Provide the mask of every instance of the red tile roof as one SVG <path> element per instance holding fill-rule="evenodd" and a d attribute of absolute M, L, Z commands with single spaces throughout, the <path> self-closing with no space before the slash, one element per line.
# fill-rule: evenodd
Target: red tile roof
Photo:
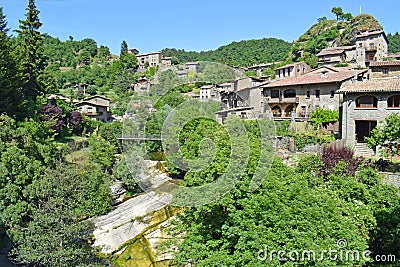
<path fill-rule="evenodd" d="M 325 48 L 327 49 L 323 49 L 320 53 L 317 54 L 318 57 L 328 55 L 336 55 L 344 53 L 346 51 L 343 49 L 329 48 Z"/>
<path fill-rule="evenodd" d="M 298 77 L 293 77 L 275 81 L 261 87 L 263 88 L 269 88 L 289 86 L 300 85 L 318 84 L 327 83 L 332 83 L 341 82 L 352 78 L 359 74 L 368 71 L 366 70 L 355 71 L 351 71 L 345 70 L 347 71 L 340 71 L 336 73 L 329 73 L 325 75 L 318 74 L 312 75 L 305 75 Z"/>
<path fill-rule="evenodd" d="M 400 79 L 398 78 L 391 78 L 389 79 L 378 79 L 370 80 L 362 82 L 355 82 L 342 88 L 337 91 L 339 93 L 347 93 L 370 92 L 400 92 Z"/>
<path fill-rule="evenodd" d="M 369 32 L 369 31 L 361 33 L 356 36 L 357 38 L 362 37 L 367 37 L 373 35 L 384 33 L 384 31 L 383 30 L 379 30 L 377 31 L 373 31 Z"/>
<path fill-rule="evenodd" d="M 370 62 L 370 67 L 375 67 L 392 66 L 400 66 L 400 60 L 395 60 L 391 61 L 380 61 Z"/>

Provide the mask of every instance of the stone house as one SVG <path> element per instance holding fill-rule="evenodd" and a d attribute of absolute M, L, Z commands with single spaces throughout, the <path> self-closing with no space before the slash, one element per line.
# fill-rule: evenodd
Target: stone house
<path fill-rule="evenodd" d="M 297 62 L 295 63 L 286 65 L 275 69 L 275 79 L 282 79 L 292 77 L 298 77 L 310 71 L 311 71 L 311 67 L 307 64 L 304 62 Z"/>
<path fill-rule="evenodd" d="M 400 60 L 396 60 L 392 61 L 387 61 L 371 62 L 369 66 L 370 72 L 370 78 L 379 78 L 396 77 L 400 77 Z"/>
<path fill-rule="evenodd" d="M 343 94 L 342 123 L 342 131 L 341 135 L 344 140 L 346 145 L 354 149 L 358 143 L 365 143 L 365 137 L 371 136 L 371 130 L 384 121 L 386 117 L 393 113 L 397 113 L 400 114 L 400 78 L 393 78 L 391 79 L 375 79 L 362 82 L 351 83 L 338 90 L 338 93 Z"/>
<path fill-rule="evenodd" d="M 94 120 L 97 120 L 106 122 L 110 121 L 111 117 L 110 106 L 110 99 L 107 98 L 102 96 L 91 96 L 93 97 L 86 98 L 84 99 L 80 102 L 76 104 L 76 105 L 78 109 L 81 113 L 86 115 L 90 118 Z"/>
<path fill-rule="evenodd" d="M 362 80 L 367 70 L 352 70 L 345 68 L 337 68 L 324 66 L 316 69 L 302 76 L 283 79 L 274 81 L 260 87 L 263 95 L 264 101 L 263 113 L 275 118 L 308 118 L 312 111 L 319 107 L 326 109 L 335 110 L 339 109 L 340 95 L 336 94 L 336 91 L 347 84 L 355 80 Z"/>
<path fill-rule="evenodd" d="M 388 40 L 384 31 L 380 30 L 378 31 L 368 31 L 360 33 L 356 36 L 355 45 L 351 46 L 331 47 L 323 49 L 318 55 L 317 53 L 319 64 L 322 65 L 333 65 L 343 63 L 348 63 L 354 67 L 358 67 L 365 68 L 369 66 L 371 62 L 382 61 L 386 58 L 388 49 Z"/>
<path fill-rule="evenodd" d="M 271 67 L 276 65 L 280 63 L 281 62 L 275 62 L 271 63 L 266 63 L 254 65 L 247 68 L 242 71 L 256 71 L 257 75 L 258 76 L 262 76 L 262 71 L 265 69 L 271 68 Z"/>
<path fill-rule="evenodd" d="M 199 62 L 189 62 L 185 63 L 185 68 L 186 72 L 190 72 L 199 73 L 200 66 Z"/>
<path fill-rule="evenodd" d="M 388 40 L 384 31 L 380 30 L 378 31 L 370 31 L 364 32 L 356 36 L 356 45 L 357 59 L 356 61 L 359 66 L 363 67 L 368 67 L 371 62 L 378 61 L 382 61 L 386 58 L 388 51 Z"/>
<path fill-rule="evenodd" d="M 269 82 L 269 77 L 245 77 L 238 79 L 231 83 L 227 83 L 221 84 L 218 87 L 222 102 L 225 110 L 231 109 L 235 109 L 241 107 L 251 107 L 252 112 L 259 114 L 261 114 L 262 110 L 263 102 L 263 98 L 258 87 L 265 84 Z"/>
<path fill-rule="evenodd" d="M 356 46 L 343 46 L 339 47 L 332 47 L 323 49 L 320 53 L 317 54 L 318 60 L 320 65 L 324 65 L 333 66 L 337 64 L 348 63 L 352 64 L 356 62 Z"/>
<path fill-rule="evenodd" d="M 200 100 L 207 100 L 209 99 L 218 100 L 219 102 L 220 98 L 219 93 L 217 89 L 214 85 L 205 85 L 201 87 L 200 88 Z"/>

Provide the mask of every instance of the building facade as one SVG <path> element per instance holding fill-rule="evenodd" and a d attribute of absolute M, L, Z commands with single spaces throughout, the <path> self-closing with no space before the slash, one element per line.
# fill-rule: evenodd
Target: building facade
<path fill-rule="evenodd" d="M 293 77 L 298 77 L 307 73 L 311 71 L 311 67 L 307 64 L 304 62 L 299 62 L 297 63 L 289 64 L 275 69 L 275 78 L 277 79 L 281 79 Z"/>
<path fill-rule="evenodd" d="M 107 98 L 102 96 L 91 96 L 93 97 L 86 98 L 84 99 L 80 102 L 76 104 L 76 105 L 78 109 L 81 113 L 86 115 L 90 118 L 96 120 L 107 122 L 111 120 L 110 103 L 110 99 Z"/>
<path fill-rule="evenodd" d="M 308 118 L 313 110 L 319 107 L 324 109 L 335 110 L 339 109 L 340 95 L 336 93 L 338 89 L 356 80 L 362 80 L 367 70 L 353 70 L 323 66 L 301 76 L 275 81 L 260 87 L 264 98 L 264 108 L 263 112 L 275 118 Z"/>
<path fill-rule="evenodd" d="M 369 137 L 373 128 L 382 123 L 386 117 L 393 113 L 397 113 L 400 114 L 400 79 L 396 78 L 391 79 L 378 79 L 355 83 L 350 84 L 337 91 L 343 95 L 342 122 L 342 131 L 341 135 L 347 146 L 354 148 L 357 143 L 365 143 L 365 137 Z"/>
<path fill-rule="evenodd" d="M 400 77 L 400 60 L 396 60 L 392 61 L 389 61 L 371 62 L 369 66 L 370 72 L 370 78 L 381 78 L 396 77 Z"/>

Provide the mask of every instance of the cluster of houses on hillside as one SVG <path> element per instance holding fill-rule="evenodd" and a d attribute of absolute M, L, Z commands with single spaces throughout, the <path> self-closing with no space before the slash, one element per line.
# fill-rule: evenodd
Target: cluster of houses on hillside
<path fill-rule="evenodd" d="M 363 146 L 365 137 L 370 136 L 372 129 L 392 113 L 400 113 L 400 60 L 386 60 L 390 57 L 397 59 L 396 55 L 387 55 L 388 42 L 384 31 L 371 31 L 357 35 L 355 45 L 329 48 L 322 50 L 318 55 L 319 67 L 312 69 L 304 62 L 294 63 L 275 69 L 275 79 L 271 80 L 267 77 L 250 77 L 239 79 L 233 82 L 213 86 L 201 87 L 200 98 L 211 98 L 223 102 L 223 109 L 216 114 L 218 119 L 222 121 L 230 114 L 235 114 L 245 118 L 269 117 L 278 120 L 306 121 L 317 107 L 332 110 L 339 110 L 340 117 L 337 132 L 349 147 Z M 251 67 L 260 73 L 260 69 L 267 64 Z"/>
<path fill-rule="evenodd" d="M 222 110 L 216 113 L 217 120 L 223 122 L 225 118 L 231 114 L 250 119 L 254 118 L 267 117 L 278 120 L 307 121 L 314 110 L 319 108 L 339 111 L 340 121 L 336 130 L 339 137 L 345 140 L 347 146 L 356 147 L 364 143 L 364 138 L 370 135 L 372 129 L 392 113 L 400 113 L 400 54 L 387 54 L 388 42 L 384 30 L 359 33 L 356 37 L 355 45 L 325 48 L 318 55 L 319 66 L 313 69 L 304 62 L 298 62 L 283 66 L 275 69 L 275 80 L 262 76 L 262 69 L 270 67 L 272 63 L 262 64 L 248 68 L 257 72 L 258 76 L 254 77 L 243 77 L 231 82 L 214 85 L 205 85 L 200 88 L 200 92 L 190 96 L 203 100 L 213 99 L 221 102 Z M 110 100 L 101 96 L 93 96 L 76 103 L 79 110 L 94 120 L 111 121 Z M 140 66 L 158 66 L 171 67 L 171 58 L 163 57 L 161 53 L 140 54 L 136 49 L 130 49 L 130 53 L 136 54 Z M 199 62 L 188 62 L 175 71 L 177 75 L 184 77 L 191 73 L 199 73 L 200 66 Z M 150 82 L 143 76 L 133 88 L 138 92 L 148 92 L 150 88 Z"/>

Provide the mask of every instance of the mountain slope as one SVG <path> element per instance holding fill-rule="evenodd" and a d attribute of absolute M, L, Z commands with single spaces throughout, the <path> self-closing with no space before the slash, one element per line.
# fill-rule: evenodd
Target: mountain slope
<path fill-rule="evenodd" d="M 178 63 L 183 63 L 191 61 L 213 61 L 223 63 L 232 66 L 238 66 L 247 67 L 256 64 L 279 61 L 284 60 L 287 56 L 291 49 L 291 43 L 275 38 L 264 38 L 264 39 L 233 42 L 230 44 L 222 46 L 215 50 L 198 52 L 179 50 L 172 48 L 166 48 L 161 51 L 164 56 L 171 57 L 173 58 L 173 62 Z"/>

